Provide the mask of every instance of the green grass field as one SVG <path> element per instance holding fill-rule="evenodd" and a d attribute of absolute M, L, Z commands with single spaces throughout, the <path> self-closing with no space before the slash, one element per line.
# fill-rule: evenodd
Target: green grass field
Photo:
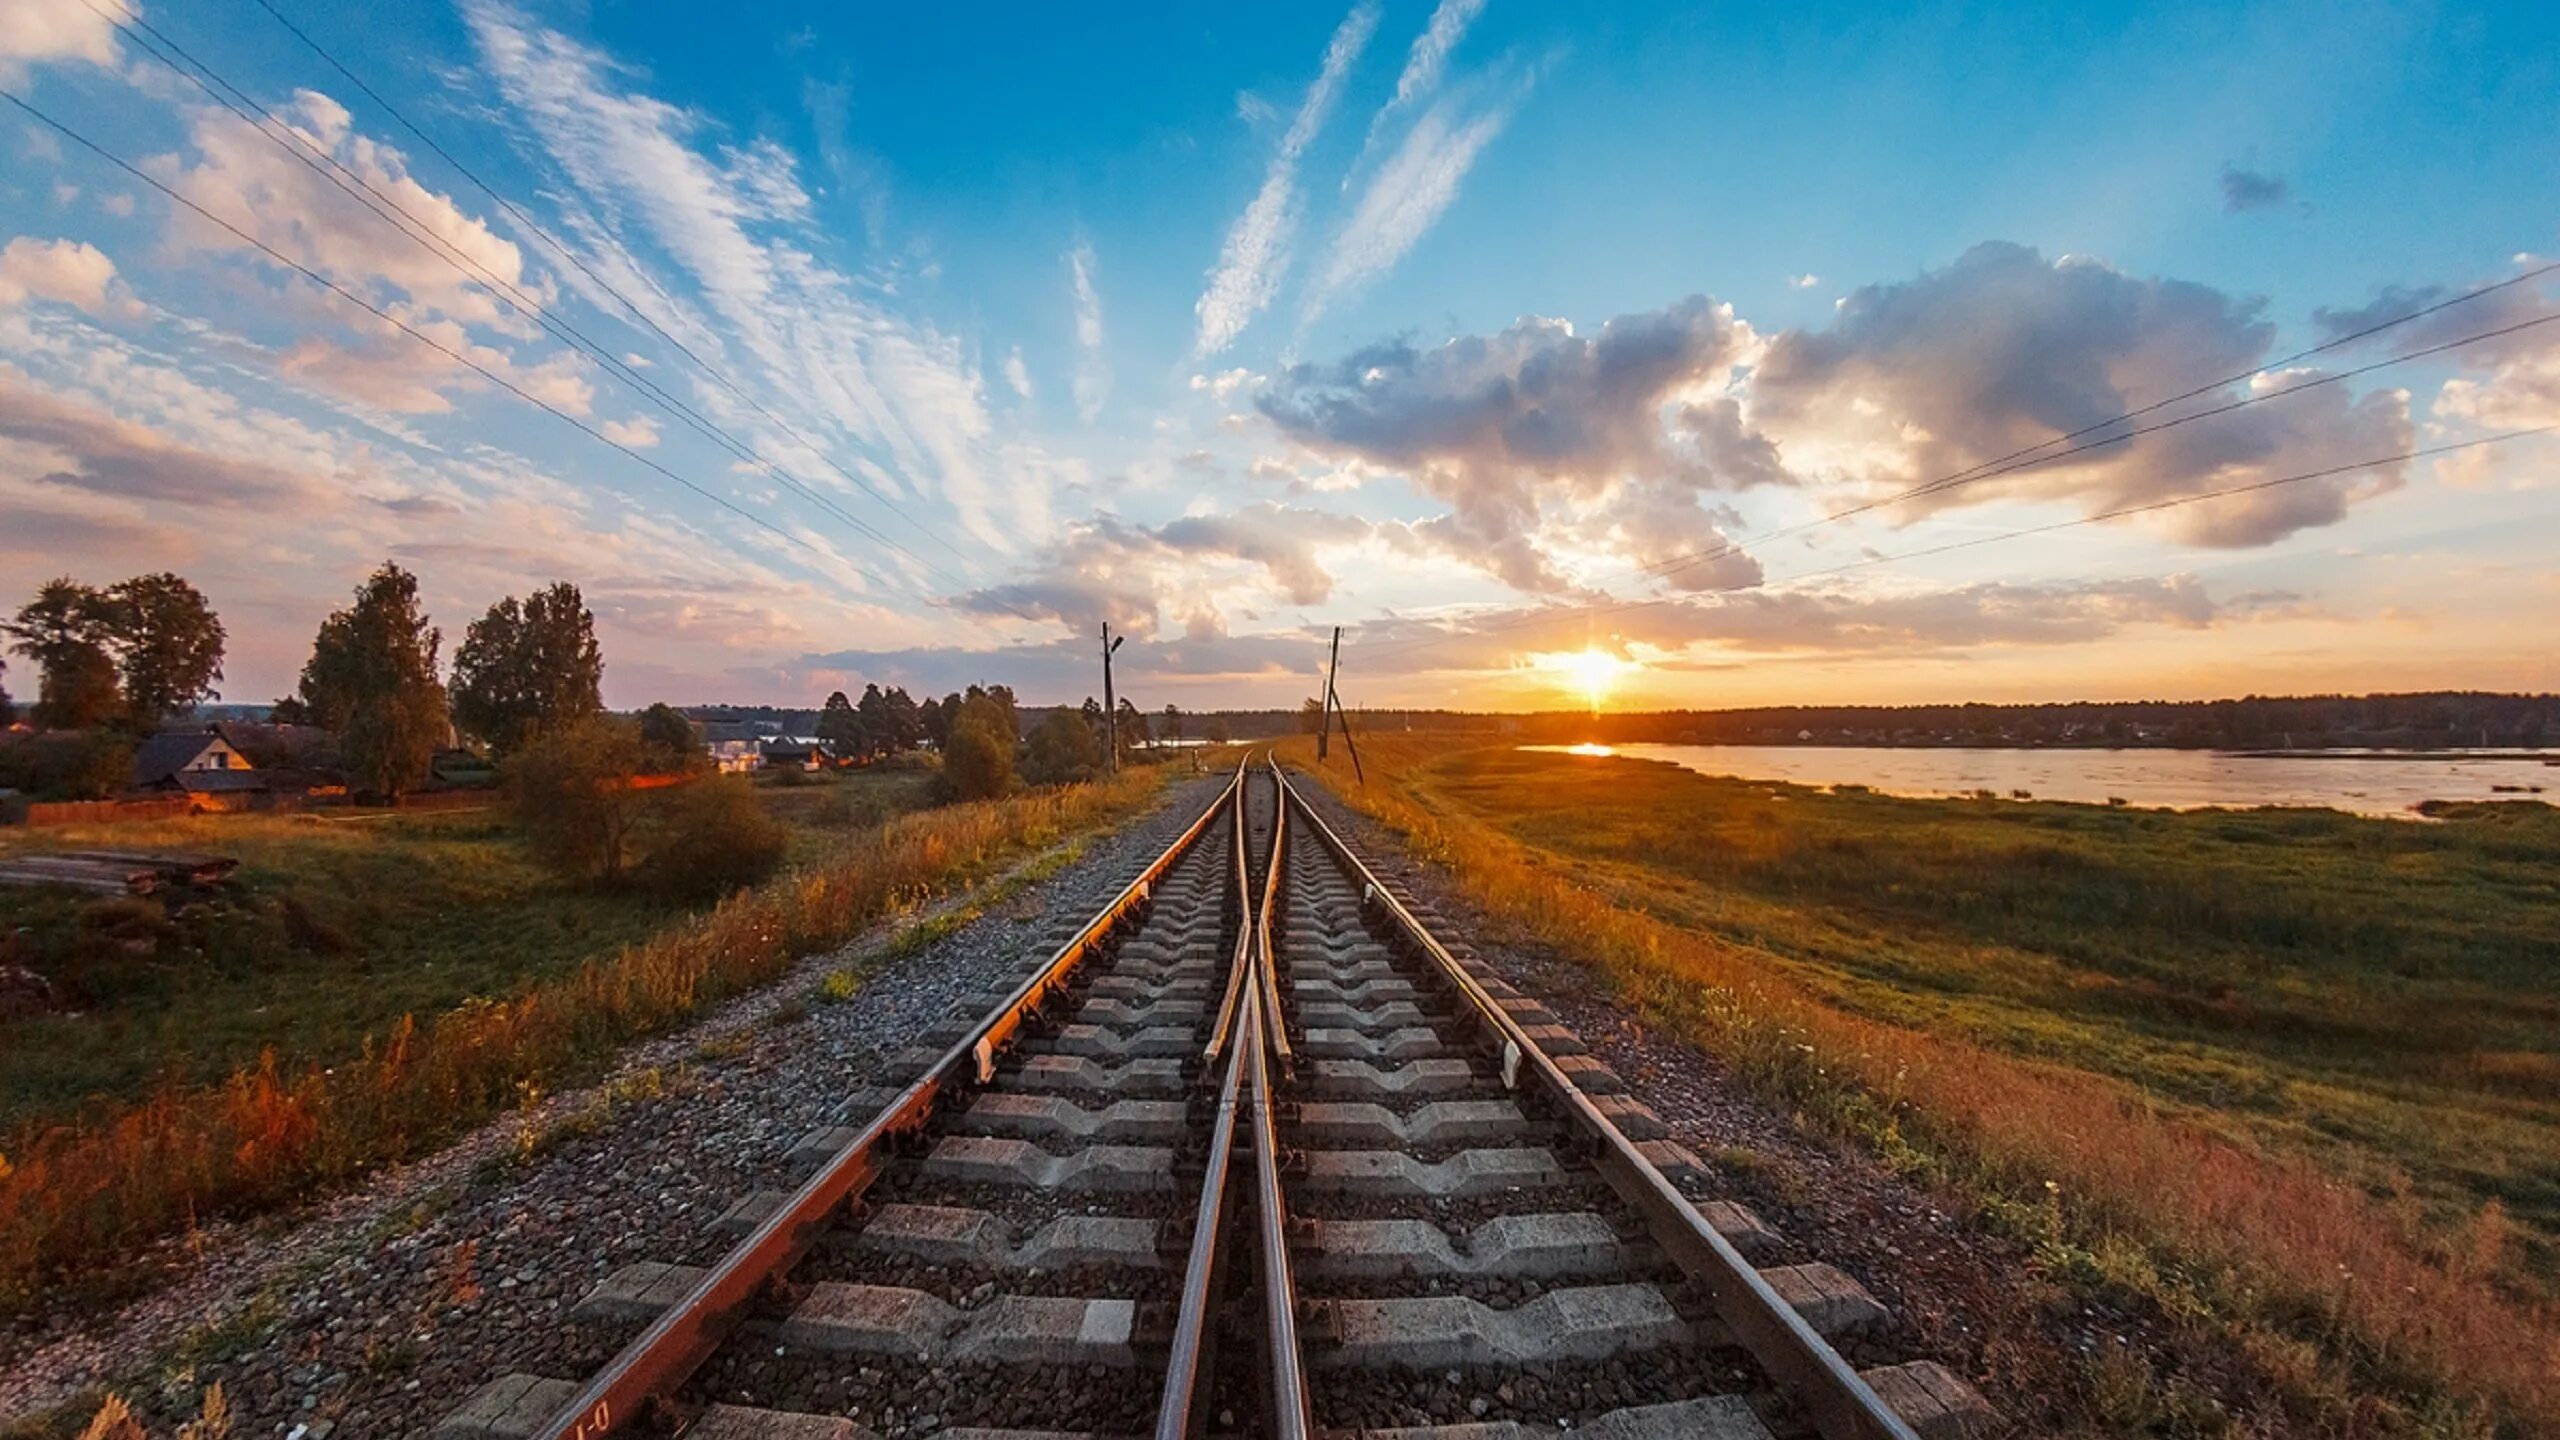
<path fill-rule="evenodd" d="M 688 909 L 634 891 L 563 882 L 539 868 L 501 811 L 451 814 L 222 816 L 149 824 L 0 831 L 0 854 L 97 846 L 211 851 L 240 859 L 231 901 L 172 916 L 160 902 L 104 902 L 53 891 L 0 888 L 0 960 L 25 964 L 74 993 L 79 1010 L 0 1022 L 0 1134 L 76 1112 L 86 1101 L 130 1101 L 169 1081 L 188 1086 L 220 1081 L 274 1046 L 287 1067 L 345 1059 L 404 1014 L 431 1018 L 473 997 L 504 997 L 653 934 Z M 843 836 L 928 804 L 931 775 L 920 768 L 889 767 L 827 775 L 758 777 L 758 793 L 788 830 L 790 865 L 815 864 Z"/>
<path fill-rule="evenodd" d="M 2495 1199 L 2524 1230 L 2509 1281 L 2548 1296 L 2560 1247 L 2560 810 L 2534 804 L 2464 807 L 2438 823 L 2374 820 L 2307 810 L 2173 813 L 2032 802 L 1917 800 L 1705 777 L 1667 764 L 1482 749 L 1436 759 L 1404 779 L 1416 795 L 1490 823 L 1626 906 L 1766 953 L 1837 1008 L 2132 1082 L 2232 1135 L 2317 1157 L 2327 1169 L 2446 1217 Z"/>

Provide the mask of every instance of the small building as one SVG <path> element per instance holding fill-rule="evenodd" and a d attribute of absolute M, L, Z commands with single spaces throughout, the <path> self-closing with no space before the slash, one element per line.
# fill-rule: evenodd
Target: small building
<path fill-rule="evenodd" d="M 704 748 L 716 773 L 727 774 L 752 772 L 762 766 L 764 745 L 770 737 L 768 733 L 749 723 L 713 721 L 699 726 Z"/>
<path fill-rule="evenodd" d="M 210 731 L 166 732 L 149 737 L 135 752 L 133 784 L 139 788 L 169 788 L 174 777 L 212 772 L 251 772 L 255 769 L 243 755 L 220 735 Z"/>
<path fill-rule="evenodd" d="M 764 742 L 761 757 L 762 768 L 771 769 L 791 769 L 811 771 L 832 767 L 834 758 L 826 742 L 813 737 L 796 737 L 782 736 Z"/>

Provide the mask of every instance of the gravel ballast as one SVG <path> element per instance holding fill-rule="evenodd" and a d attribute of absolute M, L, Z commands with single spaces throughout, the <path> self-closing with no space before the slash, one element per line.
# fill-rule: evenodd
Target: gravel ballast
<path fill-rule="evenodd" d="M 501 1118 L 433 1158 L 393 1170 L 291 1222 L 213 1226 L 155 1258 L 168 1280 L 111 1315 L 36 1315 L 0 1339 L 0 1425 L 65 1405 L 100 1387 L 118 1388 L 158 1433 L 194 1414 L 206 1387 L 223 1383 L 238 1437 L 421 1437 L 484 1381 L 511 1370 L 579 1378 L 602 1360 L 600 1339 L 566 1323 L 567 1312 L 598 1279 L 634 1259 L 704 1259 L 723 1248 L 711 1222 L 746 1192 L 794 1183 L 788 1150 L 925 1031 L 1054 947 L 1179 833 L 1220 788 L 1223 776 L 1174 782 L 1154 810 L 1091 842 L 1071 865 L 1006 897 L 969 924 L 878 969 L 842 1004 L 809 1003 L 817 978 L 880 945 L 895 929 L 885 924 L 834 952 L 804 959 L 784 981 L 724 1005 L 682 1031 L 632 1048 L 604 1083 Z"/>

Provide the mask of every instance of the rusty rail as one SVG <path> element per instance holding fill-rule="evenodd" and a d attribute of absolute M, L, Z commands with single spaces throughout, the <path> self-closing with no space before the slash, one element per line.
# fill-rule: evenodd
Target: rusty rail
<path fill-rule="evenodd" d="M 1215 1323 L 1210 1313 L 1224 1276 L 1223 1242 L 1230 1202 L 1229 1176 L 1248 1066 L 1259 1065 L 1259 1051 L 1250 1032 L 1254 927 L 1247 847 L 1250 834 L 1245 799 L 1249 758 L 1233 780 L 1233 884 L 1239 911 L 1238 939 L 1231 955 L 1228 981 L 1205 1057 L 1211 1065 L 1232 1036 L 1243 1032 L 1245 1039 L 1228 1050 L 1193 1227 L 1156 1430 L 1157 1440 L 1180 1440 L 1200 1432 L 1210 1398 L 1206 1362 L 1208 1338 Z M 1240 1004 L 1246 1011 L 1238 1030 Z"/>
<path fill-rule="evenodd" d="M 1577 1086 L 1478 981 L 1383 884 L 1359 856 L 1281 775 L 1279 782 L 1284 813 L 1294 803 L 1316 836 L 1362 884 L 1367 902 L 1377 905 L 1415 948 L 1441 970 L 1504 1051 L 1505 1070 L 1536 1084 L 1591 1146 L 1595 1165 L 1609 1184 L 1643 1217 L 1651 1234 L 1689 1277 L 1701 1286 L 1726 1324 L 1762 1367 L 1803 1408 L 1825 1440 L 1920 1440 L 1915 1430 L 1886 1404 L 1852 1366 L 1791 1307 Z"/>
<path fill-rule="evenodd" d="M 639 1427 L 715 1351 L 760 1293 L 801 1259 L 839 1208 L 861 1197 L 879 1175 L 873 1152 L 891 1136 L 921 1128 L 953 1082 L 983 1082 L 992 1072 L 994 1057 L 1083 960 L 1106 942 L 1121 923 L 1146 905 L 1156 881 L 1196 843 L 1224 806 L 1241 809 L 1243 766 L 1237 775 L 1192 824 L 1095 916 L 883 1111 L 768 1218 L 726 1255 L 692 1291 L 656 1319 L 535 1433 L 542 1440 L 601 1440 Z"/>

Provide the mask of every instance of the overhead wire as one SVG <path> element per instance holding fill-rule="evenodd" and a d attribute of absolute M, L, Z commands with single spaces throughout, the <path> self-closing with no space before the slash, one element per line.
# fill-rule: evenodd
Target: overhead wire
<path fill-rule="evenodd" d="M 2299 384 L 2261 392 L 2042 455 L 2034 452 L 2227 387 L 2265 370 L 2251 371 L 2223 379 L 1960 471 L 1808 520 L 1651 564 L 1635 573 L 1656 578 L 1745 552 L 1751 547 L 1807 533 L 1855 516 L 2006 475 L 2192 423 L 2279 400 L 2420 359 L 2498 340 L 2560 321 L 2558 311 L 2419 347 L 2359 366 L 2320 374 Z M 2560 262 L 2553 262 L 2309 349 L 2270 363 L 2266 369 L 2279 369 L 2303 358 L 2560 270 Z M 1476 633 L 1499 633 L 1544 622 L 1545 614 L 1533 612 L 1476 627 Z M 1392 642 L 1368 653 L 1382 657 L 1454 641 L 1436 637 L 1428 642 Z M 1688 593 L 1716 593 L 1740 587 L 1720 586 Z M 2195 498 L 2212 498 L 2224 492 L 2205 492 Z"/>
<path fill-rule="evenodd" d="M 2560 431 L 2560 425 L 2541 425 L 2397 452 L 2287 475 L 2113 508 L 2040 525 L 1970 537 L 1912 551 L 1870 555 L 1828 567 L 1792 573 L 1776 578 L 1792 582 L 1826 577 L 1881 565 L 1898 563 L 2279 488 L 2352 473 L 2384 465 L 2420 460 Z M 1732 593 L 1764 582 L 1713 586 L 1699 591 L 1579 609 L 1559 607 L 1522 618 L 1521 623 L 1582 622 L 1657 607 L 1687 604 L 1702 595 Z M 1369 653 L 1382 658 L 1451 645 L 1491 630 L 1520 628 L 1517 624 L 1432 636 L 1423 640 L 1386 644 Z"/>
<path fill-rule="evenodd" d="M 506 376 L 438 340 L 216 214 L 11 90 L 0 89 L 0 97 L 49 129 L 276 262 L 549 415 L 578 430 L 673 483 L 745 521 L 827 560 L 838 558 L 798 534 L 781 527 L 607 435 L 584 420 L 525 390 Z"/>
<path fill-rule="evenodd" d="M 748 465 L 767 471 L 788 488 L 867 539 L 902 554 L 948 585 L 965 584 L 839 505 L 723 429 L 553 312 L 552 308 L 435 232 L 428 222 L 325 149 L 314 145 L 298 128 L 273 116 L 243 91 L 140 16 L 127 10 L 120 16 L 85 0 L 87 7 L 119 28 L 138 48 L 194 85 L 293 159 L 340 190 L 446 266 L 489 290 L 499 303 L 529 319 L 557 339 L 604 365 L 610 372 L 697 433 Z"/>
<path fill-rule="evenodd" d="M 620 303 L 630 316 L 702 373 L 835 472 L 964 563 L 969 558 L 932 527 L 906 513 L 896 500 L 835 458 L 663 326 L 647 310 L 598 273 L 579 255 L 451 152 L 269 0 L 255 0 L 261 9 L 428 149 L 601 291 Z"/>

